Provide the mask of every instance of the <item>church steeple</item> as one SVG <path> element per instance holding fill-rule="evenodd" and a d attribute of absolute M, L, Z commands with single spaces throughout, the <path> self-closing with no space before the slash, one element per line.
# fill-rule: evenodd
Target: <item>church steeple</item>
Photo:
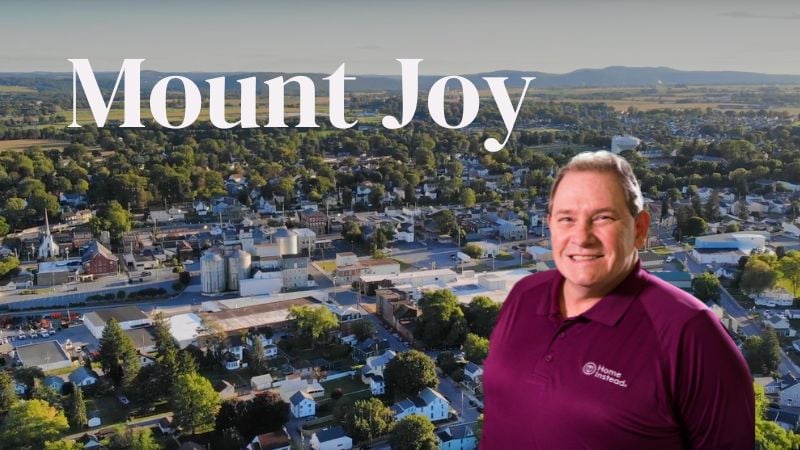
<path fill-rule="evenodd" d="M 44 210 L 45 222 L 46 225 L 45 236 L 50 236 L 51 234 L 49 225 L 49 221 L 46 207 Z"/>
<path fill-rule="evenodd" d="M 51 234 L 49 223 L 49 218 L 45 207 L 44 213 L 45 219 L 45 232 L 39 247 L 38 254 L 39 259 L 47 259 L 57 257 L 59 254 L 59 246 L 55 242 Z"/>

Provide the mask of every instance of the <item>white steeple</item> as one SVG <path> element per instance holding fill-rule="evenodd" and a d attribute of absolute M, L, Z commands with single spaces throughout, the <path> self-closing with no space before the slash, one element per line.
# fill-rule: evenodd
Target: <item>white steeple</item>
<path fill-rule="evenodd" d="M 59 246 L 55 243 L 51 234 L 49 225 L 49 221 L 46 208 L 44 212 L 45 218 L 45 226 L 46 224 L 45 232 L 38 250 L 38 259 L 46 259 L 56 257 L 59 255 Z"/>

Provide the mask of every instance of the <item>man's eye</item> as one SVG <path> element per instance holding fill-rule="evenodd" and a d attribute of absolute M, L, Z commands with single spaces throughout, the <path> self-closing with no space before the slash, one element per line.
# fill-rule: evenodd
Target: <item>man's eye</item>
<path fill-rule="evenodd" d="M 603 222 L 607 222 L 612 220 L 614 219 L 610 216 L 604 215 L 599 215 L 601 216 L 596 216 L 594 220 L 597 221 Z"/>
<path fill-rule="evenodd" d="M 563 218 L 559 218 L 559 222 L 564 223 L 568 223 L 573 221 L 573 219 L 569 217 L 561 217 Z"/>

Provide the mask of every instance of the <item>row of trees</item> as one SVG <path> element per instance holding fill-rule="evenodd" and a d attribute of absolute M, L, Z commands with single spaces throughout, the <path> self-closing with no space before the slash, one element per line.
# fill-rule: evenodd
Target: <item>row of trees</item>
<path fill-rule="evenodd" d="M 466 306 L 459 303 L 457 297 L 449 290 L 442 289 L 436 291 L 425 293 L 419 303 L 422 315 L 417 319 L 415 334 L 424 344 L 430 347 L 447 347 L 451 348 L 460 347 L 465 341 L 469 333 L 485 339 L 489 337 L 500 309 L 499 304 L 484 296 L 477 296 Z"/>

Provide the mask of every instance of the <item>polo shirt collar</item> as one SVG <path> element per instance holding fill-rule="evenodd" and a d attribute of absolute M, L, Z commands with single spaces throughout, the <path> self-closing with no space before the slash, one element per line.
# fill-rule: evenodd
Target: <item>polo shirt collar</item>
<path fill-rule="evenodd" d="M 641 267 L 640 261 L 638 261 L 630 274 L 614 289 L 588 310 L 578 316 L 609 326 L 615 326 L 626 312 L 632 302 L 636 299 L 646 283 L 647 273 Z M 539 303 L 537 310 L 537 315 L 555 316 L 560 318 L 560 291 L 564 282 L 564 277 L 558 272 L 550 286 L 549 301 Z"/>

